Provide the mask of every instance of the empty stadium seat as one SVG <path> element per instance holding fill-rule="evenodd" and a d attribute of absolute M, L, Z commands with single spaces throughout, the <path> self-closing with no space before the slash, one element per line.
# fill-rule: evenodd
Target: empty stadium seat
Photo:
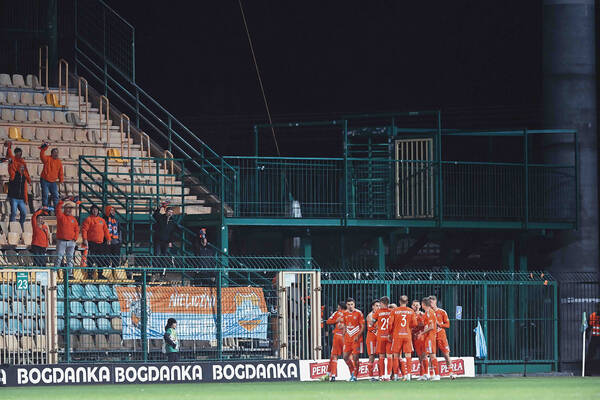
<path fill-rule="evenodd" d="M 96 341 L 96 348 L 100 349 L 101 350 L 108 350 L 110 347 L 106 337 L 106 335 L 100 334 L 101 335 L 96 335 L 95 339 Z"/>
<path fill-rule="evenodd" d="M 96 321 L 97 325 L 97 329 L 101 331 L 108 331 L 112 330 L 112 326 L 110 321 L 106 318 L 98 318 Z"/>
<path fill-rule="evenodd" d="M 47 141 L 48 139 L 48 128 L 36 128 L 36 135 L 35 133 L 36 140 L 43 141 Z"/>
<path fill-rule="evenodd" d="M 80 335 L 77 349 L 80 350 L 91 350 L 96 348 L 95 342 L 93 336 L 88 334 L 83 334 L 81 335 Z"/>
<path fill-rule="evenodd" d="M 83 318 L 82 323 L 84 332 L 85 331 L 94 332 L 98 330 L 95 320 L 90 318 Z"/>
<path fill-rule="evenodd" d="M 23 104 L 28 105 L 32 105 L 33 103 L 33 93 L 29 92 L 22 92 L 20 98 L 20 103 Z"/>
<path fill-rule="evenodd" d="M 15 316 L 22 315 L 25 313 L 25 309 L 22 302 L 20 301 L 14 301 L 12 304 L 12 310 L 11 315 Z"/>
<path fill-rule="evenodd" d="M 13 74 L 12 79 L 12 83 L 13 87 L 21 88 L 25 88 L 26 86 L 25 81 L 23 75 L 17 74 Z"/>
<path fill-rule="evenodd" d="M 34 93 L 33 97 L 33 101 L 34 105 L 38 106 L 42 106 L 46 105 L 46 103 L 44 97 L 42 93 Z"/>
<path fill-rule="evenodd" d="M 9 334 L 17 334 L 22 331 L 22 329 L 20 321 L 16 318 L 10 318 L 9 320 L 8 318 L 7 330 Z"/>
<path fill-rule="evenodd" d="M 0 115 L 1 119 L 5 121 L 12 122 L 13 120 L 13 110 L 5 108 L 4 107 L 1 111 Z"/>
<path fill-rule="evenodd" d="M 65 117 L 65 113 L 61 111 L 55 111 L 54 114 L 54 122 L 60 124 L 67 124 L 66 118 Z"/>
<path fill-rule="evenodd" d="M 85 298 L 84 295 L 84 288 L 83 286 L 78 284 L 75 284 L 71 286 L 71 293 L 73 297 L 73 299 L 81 299 Z"/>
<path fill-rule="evenodd" d="M 41 334 L 45 333 L 45 319 L 38 319 L 38 328 L 36 332 L 39 334 L 41 333 Z"/>
<path fill-rule="evenodd" d="M 63 318 L 57 318 L 57 330 L 60 332 L 64 330 L 65 328 L 65 323 Z"/>
<path fill-rule="evenodd" d="M 112 329 L 118 331 L 122 331 L 122 322 L 121 318 L 116 317 L 111 319 L 111 323 Z"/>
<path fill-rule="evenodd" d="M 8 302 L 6 301 L 0 301 L 0 316 L 9 315 L 10 313 L 10 307 Z M 111 310 L 112 312 L 112 309 Z M 110 312 L 109 313 L 110 315 Z"/>
<path fill-rule="evenodd" d="M 33 140 L 35 140 L 35 128 L 29 127 L 23 127 L 21 130 L 21 134 L 22 138 L 30 141 Z M 31 151 L 30 149 L 30 153 L 31 155 Z M 39 111 L 38 114 L 39 116 Z"/>
<path fill-rule="evenodd" d="M 106 299 L 113 299 L 113 293 L 111 287 L 107 285 L 104 284 L 99 286 L 99 298 Z"/>
<path fill-rule="evenodd" d="M 95 303 L 91 301 L 85 301 L 84 304 L 84 308 L 85 314 L 91 316 L 95 316 L 99 314 L 98 309 L 96 303 Z"/>
<path fill-rule="evenodd" d="M 90 284 L 86 285 L 85 284 L 84 293 L 84 298 L 89 299 L 99 299 L 100 297 L 98 285 Z"/>
<path fill-rule="evenodd" d="M 75 133 L 73 129 L 63 129 L 62 132 L 62 140 L 64 141 L 71 142 L 75 141 Z M 79 147 L 75 147 L 73 148 L 77 148 Z"/>
<path fill-rule="evenodd" d="M 44 292 L 39 284 L 38 284 L 33 283 L 29 285 L 29 295 L 34 298 L 44 299 Z"/>
<path fill-rule="evenodd" d="M 71 315 L 76 316 L 82 316 L 87 315 L 85 311 L 81 302 L 77 301 L 71 301 L 70 304 L 70 311 Z"/>
<path fill-rule="evenodd" d="M 36 123 L 40 122 L 40 112 L 37 110 L 29 110 L 28 115 L 28 121 L 32 123 Z"/>
<path fill-rule="evenodd" d="M 52 111 L 47 110 L 43 110 L 41 113 L 41 121 L 48 123 L 50 123 L 54 122 L 54 117 Z"/>
<path fill-rule="evenodd" d="M 105 316 L 111 316 L 113 315 L 113 311 L 111 306 L 109 302 L 103 301 L 99 301 L 97 305 L 98 307 L 98 315 Z"/>
<path fill-rule="evenodd" d="M 64 286 L 62 285 L 58 285 L 57 288 L 57 297 L 60 298 L 64 298 Z"/>
<path fill-rule="evenodd" d="M 20 349 L 24 351 L 30 351 L 34 349 L 35 348 L 35 344 L 34 340 L 32 336 L 22 336 L 20 342 Z"/>
<path fill-rule="evenodd" d="M 41 314 L 40 307 L 35 301 L 29 300 L 26 304 L 26 314 L 29 316 L 37 316 Z"/>
<path fill-rule="evenodd" d="M 80 319 L 76 318 L 70 318 L 69 321 L 69 325 L 70 331 L 76 332 L 82 330 L 82 322 Z"/>
<path fill-rule="evenodd" d="M 40 84 L 38 77 L 36 75 L 28 74 L 25 79 L 26 86 L 35 89 L 39 89 L 43 88 Z"/>
<path fill-rule="evenodd" d="M 109 347 L 112 349 L 120 349 L 122 345 L 122 340 L 120 335 L 118 334 L 110 334 L 108 335 L 108 339 Z"/>
<path fill-rule="evenodd" d="M 13 140 L 17 140 L 21 139 L 21 129 L 18 127 L 9 127 L 9 131 L 8 135 L 9 139 Z"/>
<path fill-rule="evenodd" d="M 114 301 L 110 304 L 112 305 L 113 312 L 115 315 L 119 315 L 121 314 L 120 305 L 119 301 Z"/>
<path fill-rule="evenodd" d="M 18 93 L 14 92 L 8 92 L 6 95 L 6 102 L 9 104 L 17 105 L 20 101 L 20 97 Z"/>
<path fill-rule="evenodd" d="M 60 105 L 59 103 L 57 94 L 53 93 L 47 93 L 45 97 L 46 103 L 46 104 L 50 105 L 54 107 L 59 107 Z"/>
<path fill-rule="evenodd" d="M 0 86 L 7 87 L 12 87 L 12 84 L 11 80 L 10 75 L 6 74 L 0 74 Z"/>
<path fill-rule="evenodd" d="M 49 141 L 54 143 L 56 142 L 60 142 L 62 138 L 61 131 L 60 129 L 56 128 L 50 128 L 48 131 L 48 139 Z"/>
<path fill-rule="evenodd" d="M 15 109 L 14 112 L 14 120 L 18 122 L 27 122 L 27 111 L 20 109 Z"/>
<path fill-rule="evenodd" d="M 21 323 L 22 325 L 22 329 L 21 333 L 26 334 L 32 334 L 34 333 L 36 329 L 34 320 L 31 318 L 23 318 Z"/>
<path fill-rule="evenodd" d="M 10 285 L 5 283 L 4 284 L 0 284 L 0 298 L 7 299 L 11 297 L 12 297 L 12 290 Z"/>

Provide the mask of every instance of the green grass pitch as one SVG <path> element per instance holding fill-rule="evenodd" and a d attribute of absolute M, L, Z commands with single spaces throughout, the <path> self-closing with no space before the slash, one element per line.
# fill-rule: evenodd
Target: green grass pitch
<path fill-rule="evenodd" d="M 23 400 L 87 400 L 104 399 L 127 400 L 133 399 L 148 400 L 223 399 L 250 400 L 265 400 L 272 399 L 295 400 L 327 399 L 338 400 L 380 400 L 395 399 L 442 400 L 489 399 L 516 400 L 533 400 L 600 399 L 600 378 L 552 377 L 541 378 L 487 378 L 461 379 L 454 381 L 444 380 L 437 382 L 375 382 L 362 381 L 353 383 L 345 382 L 330 383 L 326 382 L 239 383 L 203 384 L 169 384 L 123 385 L 71 386 L 23 388 L 0 388 L 0 399 Z"/>

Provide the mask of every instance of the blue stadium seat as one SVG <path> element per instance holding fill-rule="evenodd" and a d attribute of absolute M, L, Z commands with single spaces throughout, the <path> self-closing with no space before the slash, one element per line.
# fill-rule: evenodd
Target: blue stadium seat
<path fill-rule="evenodd" d="M 98 286 L 99 285 L 89 284 L 85 286 L 84 293 L 84 298 L 87 299 L 99 299 L 100 297 Z"/>
<path fill-rule="evenodd" d="M 0 301 L 0 316 L 10 314 L 10 307 L 8 302 L 6 301 Z"/>
<path fill-rule="evenodd" d="M 45 319 L 39 319 L 38 321 L 38 325 L 37 334 L 44 334 L 45 332 Z M 63 324 L 64 326 L 64 321 Z"/>
<path fill-rule="evenodd" d="M 10 318 L 8 321 L 8 333 L 11 334 L 16 334 L 22 331 L 22 329 L 20 321 L 16 318 Z"/>
<path fill-rule="evenodd" d="M 30 318 L 23 318 L 22 322 L 21 327 L 22 328 L 21 333 L 29 335 L 34 333 L 37 329 L 36 329 L 34 320 Z"/>
<path fill-rule="evenodd" d="M 98 315 L 101 316 L 111 316 L 113 312 L 110 303 L 109 303 L 105 301 L 101 301 L 97 304 L 98 308 Z"/>
<path fill-rule="evenodd" d="M 57 316 L 64 316 L 65 312 L 64 307 L 64 303 L 61 299 L 61 301 L 57 301 L 56 306 L 57 304 Z"/>
<path fill-rule="evenodd" d="M 30 284 L 29 287 L 29 295 L 31 298 L 38 299 L 44 299 L 44 294 L 39 284 Z"/>
<path fill-rule="evenodd" d="M 40 314 L 40 307 L 35 301 L 29 300 L 26 304 L 26 312 L 27 316 L 39 316 Z"/>
<path fill-rule="evenodd" d="M 79 331 L 83 330 L 82 329 L 82 322 L 80 319 L 76 318 L 71 318 L 69 319 L 70 331 L 74 332 Z"/>
<path fill-rule="evenodd" d="M 60 300 L 60 298 L 64 298 L 64 286 L 60 284 L 57 287 L 57 296 Z"/>
<path fill-rule="evenodd" d="M 84 290 L 83 286 L 78 284 L 75 284 L 71 286 L 71 291 L 72 299 L 84 299 Z"/>
<path fill-rule="evenodd" d="M 22 302 L 18 301 L 14 301 L 12 305 L 12 312 L 11 314 L 15 316 L 19 315 L 23 315 L 25 313 L 25 309 Z"/>
<path fill-rule="evenodd" d="M 84 310 L 86 315 L 91 316 L 95 316 L 99 315 L 98 307 L 97 307 L 96 303 L 95 303 L 91 301 L 85 301 L 84 304 Z"/>
<path fill-rule="evenodd" d="M 84 318 L 82 322 L 83 322 L 83 330 L 93 332 L 98 330 L 96 324 L 94 320 L 90 318 Z"/>
<path fill-rule="evenodd" d="M 77 301 L 71 301 L 70 304 L 70 313 L 74 316 L 85 316 L 87 315 L 81 302 Z"/>
<path fill-rule="evenodd" d="M 44 301 L 43 300 L 40 304 L 40 310 L 41 316 L 45 316 L 46 314 L 46 302 Z"/>
<path fill-rule="evenodd" d="M 57 318 L 57 331 L 62 332 L 65 328 L 65 322 L 63 318 Z"/>
<path fill-rule="evenodd" d="M 0 298 L 8 299 L 8 298 L 12 297 L 12 291 L 10 285 L 6 284 L 1 284 L 0 287 Z"/>
<path fill-rule="evenodd" d="M 0 319 L 0 332 L 3 336 L 7 334 L 8 334 L 7 329 L 7 327 L 3 319 Z"/>
<path fill-rule="evenodd" d="M 114 299 L 118 299 L 118 297 L 116 289 L 116 285 L 114 286 L 112 286 L 112 298 Z"/>
<path fill-rule="evenodd" d="M 111 300 L 115 298 L 113 295 L 113 291 L 111 287 L 107 285 L 104 284 L 99 286 L 99 294 L 101 299 Z"/>
<path fill-rule="evenodd" d="M 120 305 L 119 301 L 113 301 L 112 303 L 113 315 L 119 315 L 121 314 Z"/>
<path fill-rule="evenodd" d="M 110 321 L 106 318 L 100 318 L 95 322 L 97 322 L 97 326 L 98 330 L 103 331 L 111 331 L 112 329 Z"/>

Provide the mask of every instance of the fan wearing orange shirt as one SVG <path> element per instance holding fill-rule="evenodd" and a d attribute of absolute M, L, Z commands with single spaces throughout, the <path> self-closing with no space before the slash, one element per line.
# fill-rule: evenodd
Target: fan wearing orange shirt
<path fill-rule="evenodd" d="M 390 321 L 391 313 L 392 310 L 388 307 L 390 302 L 389 297 L 385 296 L 380 299 L 381 306 L 373 315 L 373 319 L 376 320 L 377 332 L 377 344 L 376 351 L 379 356 L 378 366 L 380 379 L 383 381 L 388 381 L 392 371 L 392 348 Z M 387 359 L 387 368 L 385 361 L 386 357 Z"/>
<path fill-rule="evenodd" d="M 446 311 L 442 309 L 437 307 L 437 297 L 433 295 L 429 296 L 432 310 L 433 309 L 436 316 L 437 326 L 436 339 L 436 343 L 437 349 L 439 349 L 445 359 L 451 379 L 455 379 L 450 358 L 450 350 L 447 338 L 445 329 L 450 328 L 450 323 L 448 315 Z"/>
<path fill-rule="evenodd" d="M 393 368 L 393 373 L 397 381 L 399 374 L 399 368 L 404 381 L 410 381 L 411 376 L 410 374 L 412 367 L 412 355 L 413 349 L 411 333 L 411 329 L 417 326 L 417 321 L 415 313 L 412 309 L 408 307 L 408 296 L 402 295 L 400 298 L 400 306 L 392 310 L 390 321 L 390 325 L 392 330 L 392 340 Z M 406 362 L 402 362 L 402 352 L 406 358 Z M 407 370 L 407 364 L 409 367 Z"/>
<path fill-rule="evenodd" d="M 376 333 L 377 331 L 376 322 L 373 318 L 374 313 L 380 308 L 381 304 L 378 299 L 371 302 L 371 307 L 372 311 L 368 314 L 366 319 L 367 323 L 367 330 L 366 343 L 367 353 L 369 358 L 368 365 L 368 374 L 372 381 L 376 380 L 373 375 L 373 370 L 376 353 L 377 337 Z"/>
<path fill-rule="evenodd" d="M 355 308 L 355 300 L 349 297 L 346 301 L 346 305 L 347 309 L 344 315 L 343 321 L 346 328 L 345 335 L 344 351 L 343 355 L 345 361 L 348 365 L 351 373 L 350 381 L 356 381 L 358 372 L 359 362 L 359 356 L 363 351 L 363 335 L 365 328 L 365 320 L 362 312 L 356 309 Z"/>
<path fill-rule="evenodd" d="M 417 326 L 412 329 L 412 336 L 413 346 L 416 354 L 419 359 L 420 376 L 424 375 L 426 371 L 424 367 L 425 353 L 425 347 L 424 338 L 419 337 L 419 333 L 423 330 L 424 326 L 424 315 L 421 311 L 421 302 L 415 299 L 412 303 L 411 307 L 415 313 L 417 322 Z"/>
<path fill-rule="evenodd" d="M 343 322 L 344 314 L 346 310 L 346 305 L 344 301 L 339 301 L 337 309 L 326 321 L 326 325 L 334 325 L 332 346 L 328 368 L 327 375 L 331 382 L 335 381 L 337 376 L 337 362 L 339 357 L 343 355 L 344 343 L 344 336 L 345 326 Z"/>
<path fill-rule="evenodd" d="M 424 364 L 425 374 L 418 379 L 426 380 L 430 379 L 429 369 L 430 367 L 435 371 L 431 380 L 439 380 L 439 375 L 437 375 L 436 343 L 436 338 L 437 322 L 435 312 L 431 309 L 431 305 L 429 297 L 424 297 L 421 302 L 421 305 L 424 312 L 424 327 L 423 331 L 419 333 L 419 336 L 423 338 L 425 343 L 425 354 L 428 355 L 429 361 L 425 357 Z"/>

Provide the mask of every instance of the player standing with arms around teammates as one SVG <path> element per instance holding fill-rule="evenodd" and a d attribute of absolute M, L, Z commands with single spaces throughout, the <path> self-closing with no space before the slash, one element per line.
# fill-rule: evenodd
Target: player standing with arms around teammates
<path fill-rule="evenodd" d="M 431 307 L 436 316 L 437 327 L 436 336 L 436 346 L 440 351 L 445 359 L 446 363 L 451 379 L 456 379 L 455 375 L 454 375 L 450 358 L 450 350 L 445 329 L 450 328 L 450 322 L 446 311 L 437 307 L 437 297 L 433 295 L 429 296 Z"/>
<path fill-rule="evenodd" d="M 416 318 L 417 322 L 417 326 L 412 329 L 412 341 L 415 352 L 419 360 L 419 365 L 420 375 L 419 380 L 421 380 L 421 376 L 425 375 L 426 371 L 424 367 L 425 353 L 425 347 L 424 338 L 419 336 L 424 328 L 424 315 L 421 311 L 421 304 L 419 300 L 413 300 L 411 307 L 415 313 Z M 412 366 L 410 366 L 411 370 L 412 372 Z"/>
<path fill-rule="evenodd" d="M 346 305 L 344 301 L 339 301 L 337 309 L 326 321 L 326 325 L 334 325 L 332 346 L 329 364 L 327 372 L 326 379 L 330 377 L 331 382 L 335 381 L 337 376 L 337 366 L 338 358 L 343 355 L 344 343 L 344 336 L 345 326 L 343 322 L 344 314 L 346 310 Z"/>
<path fill-rule="evenodd" d="M 348 365 L 351 373 L 350 381 L 356 381 L 357 379 L 359 364 L 359 356 L 363 350 L 363 335 L 365 328 L 365 320 L 362 312 L 356 309 L 355 308 L 355 300 L 349 297 L 346 301 L 346 305 L 347 309 L 344 315 L 343 321 L 346 328 L 344 348 L 344 359 Z"/>
<path fill-rule="evenodd" d="M 425 342 L 425 352 L 429 359 L 429 364 L 426 356 L 424 360 L 424 366 L 425 374 L 421 376 L 422 380 L 430 380 L 430 369 L 433 369 L 432 380 L 438 380 L 441 378 L 437 374 L 436 343 L 437 320 L 433 309 L 431 309 L 429 297 L 422 298 L 421 304 L 424 314 L 424 328 L 422 332 L 420 332 L 419 336 L 423 337 Z"/>
<path fill-rule="evenodd" d="M 390 325 L 391 309 L 388 307 L 390 302 L 389 297 L 385 296 L 380 299 L 381 307 L 373 314 L 373 318 L 376 322 L 377 330 L 377 344 L 376 351 L 379 356 L 378 365 L 380 380 L 389 382 L 392 371 L 392 343 L 390 335 L 391 333 Z M 385 361 L 387 357 L 387 368 Z"/>
<path fill-rule="evenodd" d="M 402 295 L 400 298 L 400 306 L 392 310 L 391 314 L 390 323 L 392 335 L 392 346 L 391 350 L 393 354 L 393 371 L 396 381 L 399 376 L 399 368 L 404 381 L 410 381 L 412 368 L 412 357 L 413 347 L 411 333 L 412 328 L 417 327 L 417 321 L 415 313 L 412 309 L 408 307 L 408 296 Z M 402 353 L 404 353 L 407 362 L 402 362 Z"/>
<path fill-rule="evenodd" d="M 375 381 L 376 379 L 373 375 L 374 363 L 376 354 L 377 338 L 376 332 L 377 332 L 376 322 L 373 318 L 373 314 L 379 309 L 381 304 L 379 300 L 374 300 L 371 304 L 371 312 L 367 316 L 367 330 L 366 343 L 367 353 L 369 358 L 368 365 L 368 371 L 371 381 Z M 381 376 L 381 370 L 380 373 Z"/>

